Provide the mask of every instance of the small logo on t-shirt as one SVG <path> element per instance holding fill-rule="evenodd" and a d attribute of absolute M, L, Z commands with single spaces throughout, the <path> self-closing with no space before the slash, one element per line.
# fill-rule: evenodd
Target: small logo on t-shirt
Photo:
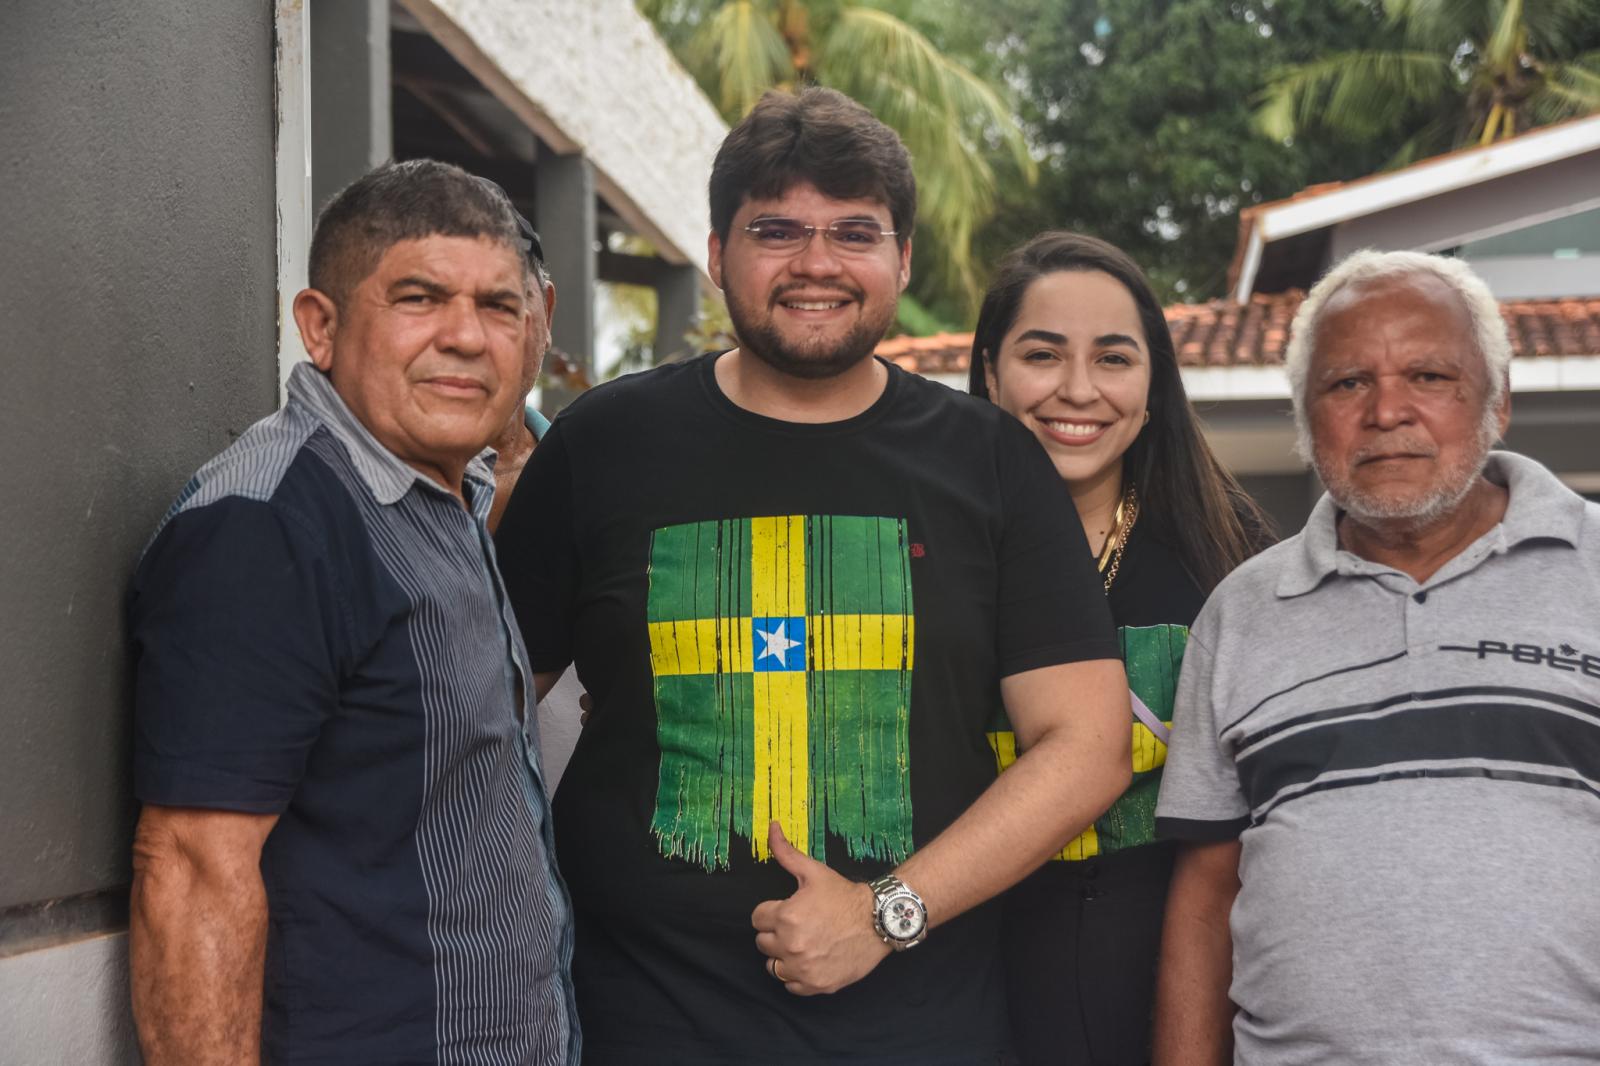
<path fill-rule="evenodd" d="M 925 556 L 925 548 L 923 544 L 919 542 L 914 542 L 909 545 L 909 553 L 912 558 L 921 558 Z"/>
<path fill-rule="evenodd" d="M 1440 651 L 1472 653 L 1481 661 L 1492 655 L 1509 657 L 1511 661 L 1528 665 L 1541 665 L 1567 672 L 1580 672 L 1589 677 L 1600 679 L 1600 656 L 1580 653 L 1572 644 L 1563 643 L 1557 648 L 1525 643 L 1512 643 L 1490 640 L 1481 640 L 1475 645 L 1440 645 Z"/>

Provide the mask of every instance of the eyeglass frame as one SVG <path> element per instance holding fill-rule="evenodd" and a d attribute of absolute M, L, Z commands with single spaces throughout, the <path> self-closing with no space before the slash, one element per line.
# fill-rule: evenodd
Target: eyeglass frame
<path fill-rule="evenodd" d="M 787 222 L 804 234 L 798 246 L 793 249 L 780 252 L 770 248 L 762 249 L 768 254 L 788 256 L 801 254 L 809 247 L 814 237 L 821 232 L 831 248 L 848 255 L 867 254 L 881 246 L 885 239 L 898 237 L 898 230 L 881 229 L 881 224 L 875 219 L 858 217 L 837 219 L 824 226 L 809 224 L 784 216 L 761 216 L 738 229 L 750 238 L 758 249 L 762 247 L 754 228 L 764 222 Z M 854 248 L 838 240 L 839 226 L 844 223 L 864 223 L 879 227 L 878 231 L 879 239 L 864 247 Z"/>

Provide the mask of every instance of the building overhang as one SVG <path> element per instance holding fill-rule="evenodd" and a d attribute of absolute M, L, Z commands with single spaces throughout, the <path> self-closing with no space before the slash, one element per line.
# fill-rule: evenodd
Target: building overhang
<path fill-rule="evenodd" d="M 647 21 L 628 0 L 399 0 L 403 8 L 495 97 L 557 154 L 582 153 L 594 167 L 596 190 L 631 229 L 646 238 L 667 262 L 693 265 L 704 275 L 706 268 L 706 197 L 712 159 L 728 128 Z"/>
<path fill-rule="evenodd" d="M 1232 297 L 1243 305 L 1255 291 L 1270 246 L 1297 240 L 1305 246 L 1312 235 L 1403 207 L 1511 179 L 1593 153 L 1600 156 L 1600 114 L 1540 128 L 1502 142 L 1447 153 L 1398 170 L 1353 181 L 1312 187 L 1296 197 L 1250 208 L 1241 213 L 1241 232 L 1232 272 Z M 1477 203 L 1473 224 L 1415 245 L 1424 251 L 1481 239 L 1600 206 L 1600 186 L 1587 198 L 1562 195 L 1548 209 L 1524 208 L 1524 198 L 1507 189 L 1507 195 L 1490 198 L 1504 208 L 1504 217 L 1487 217 Z"/>

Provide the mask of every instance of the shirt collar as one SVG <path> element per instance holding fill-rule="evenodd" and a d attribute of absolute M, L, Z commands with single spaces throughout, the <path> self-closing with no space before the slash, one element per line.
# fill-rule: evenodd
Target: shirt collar
<path fill-rule="evenodd" d="M 1499 525 L 1498 551 L 1507 551 L 1530 539 L 1557 540 L 1576 547 L 1584 517 L 1585 501 L 1560 482 L 1548 469 L 1532 459 L 1501 449 L 1490 453 L 1484 469 L 1485 478 L 1508 489 L 1509 497 L 1506 512 Z M 1374 574 L 1388 569 L 1341 552 L 1338 545 L 1337 522 L 1340 510 L 1326 492 L 1314 507 L 1275 589 L 1278 596 L 1288 598 L 1309 593 L 1330 575 L 1341 572 L 1360 573 L 1365 565 Z"/>
<path fill-rule="evenodd" d="M 532 434 L 536 442 L 542 438 L 550 427 L 550 422 L 537 408 L 530 404 L 526 404 L 524 408 L 524 422 Z"/>
<path fill-rule="evenodd" d="M 399 502 L 415 483 L 433 492 L 451 495 L 444 487 L 403 462 L 381 444 L 355 416 L 334 389 L 328 377 L 309 362 L 300 362 L 292 369 L 287 385 L 288 403 L 303 406 L 344 445 L 354 467 L 377 502 L 386 506 Z M 467 496 L 474 514 L 481 510 L 486 516 L 494 488 L 492 467 L 495 456 L 492 449 L 486 449 L 469 462 L 464 475 L 474 486 Z"/>

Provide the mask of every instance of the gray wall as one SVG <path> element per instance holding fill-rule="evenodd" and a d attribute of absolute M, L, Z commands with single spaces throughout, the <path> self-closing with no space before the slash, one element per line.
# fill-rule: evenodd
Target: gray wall
<path fill-rule="evenodd" d="M 0 529 L 0 736 L 0 967 L 27 951 L 68 944 L 119 921 L 129 875 L 130 804 L 128 681 L 121 608 L 127 579 L 158 519 L 193 469 L 276 404 L 272 5 L 176 0 L 25 0 L 7 5 L 0 37 L 0 234 L 0 337 L 5 345 L 4 386 L 0 388 L 0 495 L 7 503 Z M 14 1045 L 1 1055 L 9 1062 L 36 1060 Z M 22 1006 L 14 1000 L 0 1010 L 13 1023 Z"/>

